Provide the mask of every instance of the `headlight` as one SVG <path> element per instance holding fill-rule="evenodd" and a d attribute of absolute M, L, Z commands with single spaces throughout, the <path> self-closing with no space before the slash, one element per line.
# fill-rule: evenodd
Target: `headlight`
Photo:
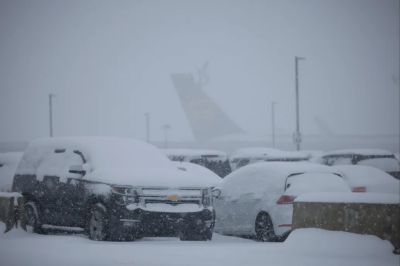
<path fill-rule="evenodd" d="M 124 205 L 130 204 L 133 203 L 138 203 L 139 201 L 139 189 L 137 189 L 129 187 L 117 186 L 113 186 L 112 189 L 113 195 L 115 199 L 117 204 Z"/>
<path fill-rule="evenodd" d="M 203 189 L 202 192 L 202 204 L 206 207 L 211 206 L 212 202 L 211 200 L 212 196 L 211 198 L 211 193 L 210 189 Z"/>

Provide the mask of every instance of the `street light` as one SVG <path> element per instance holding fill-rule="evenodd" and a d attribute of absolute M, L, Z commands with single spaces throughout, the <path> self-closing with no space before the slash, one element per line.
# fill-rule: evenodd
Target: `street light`
<path fill-rule="evenodd" d="M 50 131 L 49 133 L 50 137 L 53 137 L 53 107 L 52 101 L 55 96 L 55 94 L 49 93 L 48 97 L 49 99 L 49 131 Z"/>
<path fill-rule="evenodd" d="M 306 60 L 304 59 L 306 58 L 302 57 L 295 56 L 295 87 L 296 107 L 296 130 L 293 137 L 294 137 L 294 141 L 296 144 L 296 149 L 299 150 L 300 150 L 300 146 L 302 139 L 300 131 L 300 126 L 299 115 L 300 117 L 299 110 L 299 95 L 298 68 L 298 64 L 299 60 Z"/>
<path fill-rule="evenodd" d="M 275 108 L 276 102 L 271 102 L 271 121 L 272 137 L 272 145 L 274 149 L 275 147 Z"/>
<path fill-rule="evenodd" d="M 172 129 L 170 128 L 172 127 L 168 124 L 164 124 L 162 127 L 162 128 L 164 132 L 164 148 L 168 148 L 168 130 Z"/>
<path fill-rule="evenodd" d="M 146 127 L 146 142 L 149 143 L 150 141 L 150 114 L 151 113 L 147 112 L 143 115 L 145 115 Z"/>

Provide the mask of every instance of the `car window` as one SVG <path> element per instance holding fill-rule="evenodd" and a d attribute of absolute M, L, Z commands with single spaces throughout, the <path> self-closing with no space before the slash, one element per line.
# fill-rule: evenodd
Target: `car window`
<path fill-rule="evenodd" d="M 59 181 L 60 178 L 57 176 L 44 176 L 43 179 L 43 183 L 48 189 L 53 190 L 57 188 Z"/>
<path fill-rule="evenodd" d="M 324 164 L 332 166 L 333 165 L 346 165 L 353 164 L 352 161 L 352 156 L 344 156 L 342 157 L 337 156 L 333 157 L 328 157 L 324 158 Z"/>
<path fill-rule="evenodd" d="M 74 165 L 81 165 L 84 163 L 83 158 L 80 154 L 70 150 L 61 149 L 57 149 L 52 152 L 48 153 L 41 162 L 37 169 L 36 174 L 38 180 L 44 180 L 46 176 L 54 176 L 59 177 L 59 182 L 67 182 L 67 178 L 78 178 L 82 175 L 71 173 L 69 171 L 70 167 Z"/>
<path fill-rule="evenodd" d="M 313 192 L 348 192 L 351 190 L 341 176 L 332 173 L 301 173 L 303 174 L 292 175 L 288 177 L 286 181 L 285 194 L 296 196 L 304 193 Z"/>

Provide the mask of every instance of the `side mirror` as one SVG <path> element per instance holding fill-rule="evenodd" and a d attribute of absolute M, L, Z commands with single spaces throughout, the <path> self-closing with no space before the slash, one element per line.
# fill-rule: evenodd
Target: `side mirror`
<path fill-rule="evenodd" d="M 84 163 L 82 166 L 83 170 L 87 173 L 90 173 L 92 170 L 92 168 L 90 164 L 88 163 Z"/>
<path fill-rule="evenodd" d="M 219 198 L 221 197 L 222 191 L 220 189 L 216 188 L 212 190 L 212 195 L 213 197 L 218 199 Z"/>

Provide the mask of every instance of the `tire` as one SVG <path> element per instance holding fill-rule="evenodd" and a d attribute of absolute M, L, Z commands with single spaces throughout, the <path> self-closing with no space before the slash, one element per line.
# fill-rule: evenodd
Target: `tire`
<path fill-rule="evenodd" d="M 40 233 L 40 234 L 44 232 L 41 227 L 42 226 L 38 210 L 37 205 L 34 201 L 29 201 L 24 204 L 24 217 L 26 225 L 27 231 L 29 232 L 36 233 Z"/>
<path fill-rule="evenodd" d="M 272 221 L 269 215 L 268 214 L 263 212 L 258 215 L 255 224 L 256 239 L 259 241 L 266 242 L 276 241 L 276 236 L 274 230 Z"/>
<path fill-rule="evenodd" d="M 97 241 L 102 241 L 107 240 L 108 236 L 108 220 L 106 208 L 101 204 L 96 204 L 91 208 L 89 217 L 87 223 L 87 228 L 89 239 Z"/>

